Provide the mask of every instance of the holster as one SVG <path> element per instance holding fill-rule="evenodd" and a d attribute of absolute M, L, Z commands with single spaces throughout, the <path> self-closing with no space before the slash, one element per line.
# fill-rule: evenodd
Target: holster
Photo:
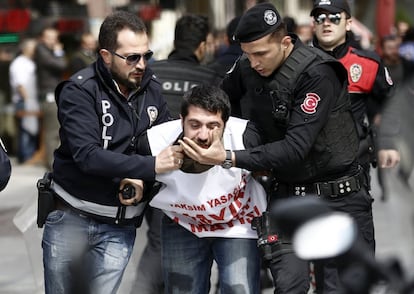
<path fill-rule="evenodd" d="M 37 220 L 37 224 L 39 228 L 42 228 L 44 224 L 49 213 L 55 209 L 55 205 L 54 192 L 50 188 L 52 180 L 52 172 L 46 172 L 43 177 L 37 181 L 38 197 Z"/>
<path fill-rule="evenodd" d="M 364 121 L 361 123 L 357 123 L 357 128 L 360 140 L 359 142 L 358 157 L 360 164 L 364 165 L 367 164 L 367 165 L 371 164 L 375 169 L 377 166 L 377 131 L 374 125 L 373 125 L 368 122 L 368 118 L 364 118 Z"/>
<path fill-rule="evenodd" d="M 284 237 L 279 233 L 274 220 L 273 221 L 268 211 L 262 212 L 262 216 L 253 218 L 252 225 L 252 229 L 257 231 L 258 238 L 257 245 L 261 253 L 263 258 L 267 261 L 271 261 L 283 254 L 289 253 L 293 252 L 291 242 Z"/>

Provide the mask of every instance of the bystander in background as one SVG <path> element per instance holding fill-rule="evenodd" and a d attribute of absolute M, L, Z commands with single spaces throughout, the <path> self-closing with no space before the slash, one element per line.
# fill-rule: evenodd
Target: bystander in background
<path fill-rule="evenodd" d="M 380 168 L 387 168 L 396 166 L 399 162 L 398 171 L 399 177 L 406 186 L 409 187 L 409 181 L 414 165 L 414 137 L 412 131 L 412 127 L 414 124 L 414 118 L 412 114 L 412 110 L 414 106 L 414 76 L 411 72 L 404 81 L 400 83 L 393 98 L 384 109 L 381 120 L 378 135 L 378 144 L 379 148 L 378 157 L 378 163 Z M 398 149 L 398 153 L 394 152 Z"/>
<path fill-rule="evenodd" d="M 97 57 L 97 42 L 95 38 L 92 33 L 86 32 L 80 36 L 80 42 L 78 50 L 72 55 L 69 61 L 69 74 L 71 75 L 84 68 L 95 61 Z"/>
<path fill-rule="evenodd" d="M 32 39 L 24 39 L 20 45 L 20 54 L 11 62 L 9 70 L 10 85 L 12 93 L 12 100 L 15 107 L 15 112 L 18 124 L 18 139 L 17 158 L 19 163 L 37 163 L 39 159 L 35 154 L 38 148 L 39 122 L 40 108 L 39 104 L 37 86 L 36 65 L 33 59 L 36 46 L 36 40 Z"/>
<path fill-rule="evenodd" d="M 404 57 L 404 58 L 413 62 L 414 62 L 414 27 L 409 27 L 405 33 L 405 34 L 402 39 L 399 50 L 399 54 Z"/>
<path fill-rule="evenodd" d="M 382 54 L 381 57 L 384 64 L 389 71 L 393 81 L 396 86 L 402 82 L 414 72 L 414 60 L 409 60 L 404 57 L 400 55 L 399 50 L 400 46 L 399 37 L 396 35 L 389 35 L 383 37 L 381 41 L 381 50 Z"/>
<path fill-rule="evenodd" d="M 35 52 L 34 60 L 37 68 L 37 75 L 38 89 L 42 112 L 43 112 L 40 139 L 40 148 L 44 153 L 45 165 L 48 169 L 52 169 L 53 155 L 54 150 L 59 146 L 59 124 L 57 118 L 57 108 L 55 100 L 55 88 L 60 81 L 64 78 L 64 73 L 67 68 L 67 62 L 63 45 L 59 39 L 59 33 L 57 29 L 51 26 L 46 26 L 41 32 Z"/>

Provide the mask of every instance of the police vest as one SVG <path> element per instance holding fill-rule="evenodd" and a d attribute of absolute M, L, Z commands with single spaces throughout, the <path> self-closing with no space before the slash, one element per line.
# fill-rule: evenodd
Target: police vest
<path fill-rule="evenodd" d="M 242 73 L 242 77 L 249 76 L 243 80 L 249 93 L 241 101 L 242 113 L 249 113 L 249 109 L 253 104 L 261 109 L 263 114 L 267 114 L 272 109 L 271 115 L 264 115 L 252 114 L 262 127 L 267 142 L 282 140 L 285 136 L 292 108 L 293 95 L 299 75 L 311 67 L 323 63 L 327 63 L 334 67 L 336 72 L 341 74 L 342 81 L 346 80 L 347 74 L 340 62 L 316 48 L 311 48 L 296 41 L 295 48 L 284 63 L 273 77 L 267 78 L 252 75 L 248 62 L 242 63 L 241 70 L 251 72 L 247 75 Z M 295 180 L 299 182 L 315 177 L 323 172 L 333 174 L 343 169 L 344 166 L 349 166 L 355 159 L 357 153 L 359 142 L 351 109 L 350 101 L 345 84 L 326 124 L 320 132 L 308 156 L 301 162 L 293 165 L 281 175 L 277 175 L 278 179 Z M 254 104 L 258 94 L 262 105 Z M 342 138 L 346 138 L 346 142 Z"/>
<path fill-rule="evenodd" d="M 203 84 L 209 84 L 218 85 L 218 76 L 216 72 L 204 66 L 186 61 L 172 60 L 163 60 L 159 61 L 156 61 L 150 65 L 151 68 L 162 85 L 162 92 L 168 106 L 172 118 L 179 118 L 182 99 L 184 93 L 196 86 Z"/>

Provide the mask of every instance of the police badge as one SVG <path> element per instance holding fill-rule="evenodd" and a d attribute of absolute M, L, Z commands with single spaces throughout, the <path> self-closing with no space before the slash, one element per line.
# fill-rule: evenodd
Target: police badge
<path fill-rule="evenodd" d="M 153 126 L 152 125 L 156 120 L 158 116 L 158 109 L 154 106 L 149 106 L 147 109 L 147 113 L 149 118 L 149 122 L 150 122 L 149 126 Z"/>
<path fill-rule="evenodd" d="M 264 13 L 264 20 L 268 25 L 272 26 L 277 23 L 278 19 L 276 13 L 272 10 L 266 10 Z"/>
<path fill-rule="evenodd" d="M 362 66 L 359 64 L 352 64 L 349 71 L 352 82 L 356 83 L 357 82 L 359 81 L 362 75 Z"/>

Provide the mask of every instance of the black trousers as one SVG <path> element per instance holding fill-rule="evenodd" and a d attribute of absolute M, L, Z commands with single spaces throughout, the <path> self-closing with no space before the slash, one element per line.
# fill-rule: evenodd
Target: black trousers
<path fill-rule="evenodd" d="M 366 188 L 365 186 L 359 191 L 339 199 L 330 199 L 328 202 L 330 207 L 335 210 L 347 213 L 352 216 L 356 223 L 359 231 L 359 238 L 365 242 L 369 251 L 367 254 L 375 255 L 375 245 L 374 228 L 372 210 L 372 205 L 373 199 Z M 341 293 L 342 289 L 340 278 L 341 273 L 342 273 L 347 265 L 336 259 L 331 259 L 321 262 L 315 263 L 315 273 L 317 292 L 325 294 L 330 293 Z"/>
<path fill-rule="evenodd" d="M 272 261 L 269 265 L 270 270 L 273 278 L 274 288 L 274 293 L 281 294 L 290 293 L 301 294 L 307 294 L 310 286 L 309 262 L 300 259 L 293 253 L 287 253 L 279 256 Z"/>

